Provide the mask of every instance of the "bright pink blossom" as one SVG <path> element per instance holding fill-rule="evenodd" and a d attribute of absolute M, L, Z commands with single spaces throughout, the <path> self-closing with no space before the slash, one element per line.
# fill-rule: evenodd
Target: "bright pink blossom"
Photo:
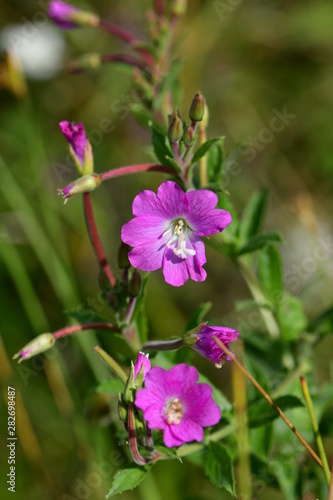
<path fill-rule="evenodd" d="M 159 186 L 157 194 L 148 190 L 142 191 L 134 200 L 132 209 L 135 217 L 123 226 L 121 234 L 123 242 L 133 247 L 128 256 L 133 267 L 146 271 L 153 271 L 163 267 L 163 271 L 166 282 L 174 286 L 181 286 L 190 278 L 195 281 L 205 281 L 206 273 L 202 266 L 206 263 L 205 248 L 201 237 L 208 236 L 222 231 L 231 221 L 231 214 L 224 210 L 215 208 L 218 201 L 216 194 L 208 190 L 196 190 L 185 192 L 173 181 L 167 181 Z"/>
<path fill-rule="evenodd" d="M 211 426 L 217 424 L 221 417 L 221 411 L 212 398 L 212 388 L 206 383 L 197 383 L 199 375 L 197 369 L 184 364 L 179 364 L 167 371 L 159 367 L 152 368 L 145 378 L 145 388 L 136 392 L 135 405 L 143 411 L 144 418 L 150 429 L 158 429 L 163 431 L 164 444 L 168 447 L 179 446 L 187 442 L 196 441 L 201 442 L 204 436 L 203 427 Z"/>

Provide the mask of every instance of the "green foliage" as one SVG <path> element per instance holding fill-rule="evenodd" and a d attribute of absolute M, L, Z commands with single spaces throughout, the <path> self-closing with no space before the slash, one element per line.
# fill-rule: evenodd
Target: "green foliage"
<path fill-rule="evenodd" d="M 237 254 L 238 256 L 246 254 L 251 253 L 262 248 L 266 245 L 273 242 L 278 243 L 282 243 L 283 241 L 279 233 L 272 231 L 263 233 L 257 234 L 249 238 L 249 240 L 238 250 Z"/>
<path fill-rule="evenodd" d="M 139 466 L 132 466 L 118 471 L 114 477 L 113 481 L 112 486 L 105 498 L 108 499 L 114 496 L 122 493 L 126 491 L 135 489 L 144 479 L 149 469 L 148 467 L 137 467 Z"/>
<path fill-rule="evenodd" d="M 249 407 L 248 415 L 250 428 L 260 427 L 267 424 L 274 420 L 279 416 L 276 410 L 265 400 L 261 399 Z M 282 396 L 274 400 L 274 403 L 283 411 L 290 409 L 299 407 L 304 406 L 301 400 L 294 396 L 289 395 L 287 396 Z"/>
<path fill-rule="evenodd" d="M 267 203 L 268 197 L 268 190 L 264 189 L 253 195 L 250 199 L 243 212 L 239 229 L 239 233 L 240 243 L 244 245 L 244 244 L 248 243 L 253 236 L 257 235 L 261 227 L 266 210 Z"/>
<path fill-rule="evenodd" d="M 260 282 L 265 290 L 269 296 L 279 297 L 279 296 L 283 289 L 282 267 L 280 254 L 274 245 L 268 244 L 259 252 L 258 259 L 258 275 Z"/>
<path fill-rule="evenodd" d="M 233 471 L 232 461 L 225 447 L 219 443 L 210 442 L 205 448 L 205 473 L 213 484 L 218 487 L 224 489 L 234 496 L 236 496 L 235 487 L 235 481 Z"/>
<path fill-rule="evenodd" d="M 305 331 L 307 324 L 307 320 L 303 310 L 303 307 L 301 301 L 287 292 L 284 292 L 283 296 L 277 306 L 277 318 L 283 338 L 287 341 L 292 341 L 297 340 L 300 334 Z"/>

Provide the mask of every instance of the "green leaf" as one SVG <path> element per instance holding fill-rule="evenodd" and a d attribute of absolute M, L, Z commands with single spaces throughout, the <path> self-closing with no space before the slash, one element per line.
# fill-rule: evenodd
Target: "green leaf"
<path fill-rule="evenodd" d="M 166 446 L 162 445 L 156 445 L 155 444 L 154 449 L 158 451 L 170 459 L 176 459 L 180 461 L 182 464 L 182 460 L 181 457 L 178 456 L 177 453 L 176 449 L 172 448 L 167 448 Z"/>
<path fill-rule="evenodd" d="M 152 142 L 155 155 L 162 165 L 174 167 L 166 158 L 169 157 L 173 157 L 172 152 L 169 146 L 168 138 L 166 133 L 162 132 L 161 128 L 151 123 L 150 126 L 152 134 Z"/>
<path fill-rule="evenodd" d="M 200 160 L 217 142 L 221 141 L 220 137 L 216 138 L 214 138 L 210 139 L 200 146 L 195 153 L 192 160 L 191 164 L 193 164 Z"/>
<path fill-rule="evenodd" d="M 279 417 L 278 413 L 269 404 L 266 400 L 263 399 L 249 406 L 248 415 L 250 428 L 258 427 L 266 424 L 274 420 Z M 290 409 L 304 406 L 301 400 L 294 396 L 289 395 L 285 396 L 282 396 L 274 400 L 275 404 L 279 407 L 284 411 Z"/>
<path fill-rule="evenodd" d="M 125 491 L 132 490 L 138 486 L 146 476 L 148 469 L 142 467 L 135 466 L 124 469 L 117 472 L 114 477 L 112 487 L 109 491 L 105 498 L 108 499 L 115 495 L 123 493 Z"/>
<path fill-rule="evenodd" d="M 119 391 L 123 392 L 124 388 L 124 383 L 118 379 L 114 378 L 111 378 L 100 383 L 96 388 L 96 392 L 106 394 L 118 394 Z"/>
<path fill-rule="evenodd" d="M 300 336 L 298 335 L 307 329 L 307 319 L 304 313 L 301 301 L 296 297 L 285 291 L 277 307 L 277 319 L 283 338 L 287 341 L 291 341 L 295 340 Z"/>
<path fill-rule="evenodd" d="M 207 302 L 202 304 L 201 304 L 197 307 L 196 308 L 192 314 L 187 324 L 185 332 L 191 330 L 203 322 L 205 317 L 211 308 L 212 306 L 212 302 Z"/>
<path fill-rule="evenodd" d="M 280 255 L 277 249 L 273 245 L 269 244 L 262 249 L 259 254 L 258 259 L 258 274 L 259 280 L 265 290 L 270 296 L 273 301 L 279 297 L 283 289 L 282 267 Z"/>
<path fill-rule="evenodd" d="M 231 494 L 231 495 L 236 496 L 235 489 L 235 482 L 233 470 L 232 461 L 226 449 L 219 443 L 211 442 L 206 446 L 205 465 L 205 473 L 209 478 L 213 485 L 219 488 L 223 488 Z"/>
<path fill-rule="evenodd" d="M 243 212 L 239 233 L 240 241 L 243 243 L 247 242 L 248 240 L 259 232 L 262 223 L 266 208 L 268 196 L 268 189 L 263 189 L 251 197 Z"/>
<path fill-rule="evenodd" d="M 183 172 L 181 167 L 175 159 L 169 156 L 166 156 L 165 158 L 168 163 L 168 165 L 173 167 L 176 171 L 182 174 Z"/>
<path fill-rule="evenodd" d="M 250 439 L 251 453 L 265 462 L 269 461 L 269 454 L 272 442 L 273 436 L 273 425 L 269 424 L 261 427 L 253 428 L 250 431 L 249 437 Z"/>
<path fill-rule="evenodd" d="M 250 253 L 262 248 L 266 245 L 272 242 L 282 243 L 283 241 L 279 233 L 273 231 L 271 232 L 267 232 L 255 235 L 248 240 L 247 243 L 238 250 L 237 255 L 242 255 L 248 253 Z"/>
<path fill-rule="evenodd" d="M 224 145 L 224 137 L 220 137 L 216 144 L 208 150 L 207 161 L 207 168 L 208 184 L 216 185 L 221 188 L 223 172 L 223 167 L 225 158 Z"/>

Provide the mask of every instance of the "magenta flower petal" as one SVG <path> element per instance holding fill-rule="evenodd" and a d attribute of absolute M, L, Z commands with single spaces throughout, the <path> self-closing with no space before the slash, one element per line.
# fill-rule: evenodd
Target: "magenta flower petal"
<path fill-rule="evenodd" d="M 134 381 L 141 369 L 141 368 L 143 364 L 143 381 L 144 381 L 147 374 L 150 370 L 151 368 L 151 364 L 149 358 L 149 354 L 147 355 L 142 352 L 140 352 L 138 356 L 137 360 L 134 366 Z"/>
<path fill-rule="evenodd" d="M 229 350 L 229 343 L 237 340 L 239 335 L 238 331 L 227 327 L 219 326 L 209 326 L 205 325 L 200 331 L 199 333 L 195 333 L 185 334 L 183 338 L 186 345 L 187 341 L 189 346 L 203 356 L 213 361 L 216 365 L 221 366 L 225 360 L 231 360 L 219 346 L 212 337 L 214 334 Z M 192 340 L 196 338 L 195 344 Z"/>
<path fill-rule="evenodd" d="M 173 181 L 166 181 L 160 185 L 158 189 L 157 196 L 161 204 L 166 211 L 169 217 L 174 218 L 180 217 L 184 217 L 188 216 L 188 202 L 186 193 Z"/>
<path fill-rule="evenodd" d="M 60 27 L 65 29 L 69 29 L 77 27 L 77 23 L 69 21 L 70 16 L 78 10 L 73 6 L 61 1 L 57 0 L 50 1 L 48 13 L 52 20 Z"/>
<path fill-rule="evenodd" d="M 152 271 L 162 267 L 166 282 L 174 286 L 182 286 L 190 278 L 195 281 L 205 281 L 206 273 L 202 267 L 206 261 L 204 244 L 199 237 L 221 232 L 231 221 L 231 217 L 229 213 L 223 210 L 214 208 L 217 203 L 217 197 L 213 192 L 206 190 L 191 191 L 186 194 L 174 181 L 167 181 L 159 186 L 157 194 L 147 190 L 143 191 L 134 199 L 133 208 L 134 218 L 122 227 L 122 241 L 135 248 L 129 253 L 129 260 L 133 266 L 145 271 Z"/>
<path fill-rule="evenodd" d="M 63 121 L 58 124 L 61 130 L 67 141 L 72 147 L 81 165 L 84 163 L 85 149 L 87 142 L 86 134 L 84 128 L 83 123 L 76 123 L 67 121 Z"/>
<path fill-rule="evenodd" d="M 221 417 L 221 413 L 219 408 L 212 398 L 212 388 L 207 384 L 198 383 L 198 373 L 196 369 L 185 364 L 179 364 L 167 371 L 161 368 L 154 367 L 146 376 L 144 389 L 139 390 L 136 394 L 135 405 L 143 411 L 144 417 L 150 429 L 158 429 L 163 431 L 164 441 L 167 447 L 179 446 L 186 442 L 202 440 L 204 435 L 203 427 L 214 425 L 218 423 Z"/>

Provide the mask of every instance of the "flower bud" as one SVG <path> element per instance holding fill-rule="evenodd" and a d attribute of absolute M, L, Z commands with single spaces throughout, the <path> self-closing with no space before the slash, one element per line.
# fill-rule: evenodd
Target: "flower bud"
<path fill-rule="evenodd" d="M 70 146 L 70 153 L 80 174 L 88 174 L 93 172 L 93 157 L 91 144 L 87 139 L 83 123 L 78 123 L 66 121 L 59 122 L 60 129 Z"/>
<path fill-rule="evenodd" d="M 168 135 L 170 143 L 174 143 L 178 141 L 182 138 L 183 132 L 183 123 L 178 111 L 179 110 L 175 110 L 172 114 L 170 118 L 170 123 L 168 131 Z"/>
<path fill-rule="evenodd" d="M 193 144 L 194 140 L 194 131 L 192 127 L 191 126 L 187 126 L 184 131 L 183 138 L 184 144 L 189 147 L 190 146 Z"/>
<path fill-rule="evenodd" d="M 221 343 L 226 345 L 229 350 L 229 343 L 237 340 L 239 335 L 239 331 L 223 326 L 207 326 L 207 323 L 201 323 L 199 326 L 183 335 L 183 341 L 184 345 L 198 352 L 202 356 L 214 362 L 216 367 L 221 368 L 225 360 L 229 361 L 231 360 L 215 341 L 213 337 L 217 337 Z"/>
<path fill-rule="evenodd" d="M 100 21 L 99 18 L 96 14 L 89 12 L 83 11 L 71 5 L 66 3 L 59 0 L 54 0 L 50 2 L 48 13 L 50 17 L 58 26 L 62 28 L 67 29 L 75 28 L 81 26 L 90 26 L 97 27 Z"/>
<path fill-rule="evenodd" d="M 23 360 L 28 359 L 34 356 L 44 352 L 49 349 L 54 345 L 56 341 L 52 333 L 45 333 L 40 335 L 30 342 L 17 353 L 13 356 L 13 360 L 19 358 L 18 363 L 22 362 Z"/>
<path fill-rule="evenodd" d="M 205 99 L 201 92 L 198 92 L 194 97 L 191 104 L 189 114 L 190 119 L 194 122 L 200 122 L 203 118 L 205 110 Z"/>
<path fill-rule="evenodd" d="M 128 287 L 128 292 L 129 296 L 134 298 L 138 296 L 140 294 L 141 290 L 142 283 L 141 276 L 138 271 L 134 270 L 129 284 Z"/>
<path fill-rule="evenodd" d="M 74 195 L 81 194 L 92 191 L 98 187 L 101 181 L 101 179 L 99 175 L 95 173 L 90 173 L 92 174 L 87 174 L 76 180 L 61 190 L 58 190 L 60 195 L 62 195 L 64 199 L 65 204 L 68 200 L 68 199 L 74 196 Z"/>
<path fill-rule="evenodd" d="M 130 246 L 122 242 L 118 252 L 118 265 L 120 269 L 127 269 L 131 267 L 131 266 L 130 262 L 128 258 L 128 254 L 131 248 Z"/>
<path fill-rule="evenodd" d="M 187 7 L 187 0 L 174 0 L 171 7 L 171 11 L 173 15 L 178 16 L 183 15 L 186 13 Z"/>
<path fill-rule="evenodd" d="M 102 59 L 100 54 L 96 53 L 91 53 L 83 56 L 71 62 L 67 67 L 68 71 L 72 73 L 77 73 L 82 71 L 86 71 L 98 69 L 102 63 Z"/>

